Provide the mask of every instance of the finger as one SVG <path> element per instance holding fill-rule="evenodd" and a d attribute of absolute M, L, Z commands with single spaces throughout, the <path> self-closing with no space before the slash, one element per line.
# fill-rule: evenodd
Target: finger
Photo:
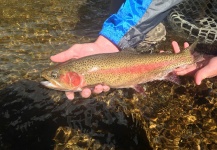
<path fill-rule="evenodd" d="M 103 91 L 106 92 L 108 92 L 110 89 L 110 87 L 105 85 L 103 87 Z"/>
<path fill-rule="evenodd" d="M 187 42 L 184 43 L 184 48 L 185 48 L 189 47 L 189 43 Z"/>
<path fill-rule="evenodd" d="M 182 77 L 182 75 L 191 74 L 197 69 L 197 65 L 195 64 L 191 64 L 193 65 L 189 65 L 185 68 L 181 68 L 181 67 L 174 70 L 177 75 L 181 75 Z"/>
<path fill-rule="evenodd" d="M 176 74 L 182 76 L 188 74 L 194 74 L 192 73 L 196 70 L 192 69 L 188 69 L 184 70 L 176 72 Z"/>
<path fill-rule="evenodd" d="M 195 77 L 195 83 L 198 85 L 200 85 L 203 79 L 205 79 L 207 77 L 207 73 L 208 69 L 207 71 L 206 67 L 203 68 L 196 72 Z"/>
<path fill-rule="evenodd" d="M 74 54 L 73 50 L 71 49 L 65 51 L 50 57 L 50 59 L 54 62 L 64 62 L 71 59 L 75 57 Z"/>
<path fill-rule="evenodd" d="M 103 90 L 103 86 L 101 85 L 96 85 L 93 91 L 94 93 L 98 94 L 102 92 Z"/>
<path fill-rule="evenodd" d="M 84 88 L 81 93 L 80 93 L 82 97 L 86 98 L 90 97 L 91 93 L 91 90 L 88 88 Z"/>
<path fill-rule="evenodd" d="M 176 41 L 172 41 L 172 46 L 174 50 L 175 53 L 179 53 L 180 52 L 180 48 L 177 42 Z"/>
<path fill-rule="evenodd" d="M 73 100 L 74 98 L 74 92 L 65 92 L 66 96 L 69 100 Z"/>

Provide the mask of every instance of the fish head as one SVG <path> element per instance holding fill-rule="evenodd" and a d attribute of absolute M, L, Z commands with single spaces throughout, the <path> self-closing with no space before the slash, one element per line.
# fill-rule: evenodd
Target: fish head
<path fill-rule="evenodd" d="M 59 69 L 47 69 L 43 71 L 42 70 L 41 76 L 46 79 L 48 80 L 46 81 L 42 81 L 41 84 L 48 88 L 57 90 L 62 91 L 81 91 L 82 82 L 83 82 L 82 76 L 75 72 L 71 71 L 66 71 Z"/>

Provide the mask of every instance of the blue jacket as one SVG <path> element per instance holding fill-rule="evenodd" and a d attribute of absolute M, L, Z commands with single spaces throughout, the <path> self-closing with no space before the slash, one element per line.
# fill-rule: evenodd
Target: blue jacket
<path fill-rule="evenodd" d="M 125 2 L 118 11 L 117 13 L 112 15 L 104 22 L 103 27 L 100 33 L 100 34 L 108 39 L 120 48 L 134 47 L 135 46 L 144 39 L 146 34 L 164 19 L 168 14 L 171 8 L 175 5 L 179 3 L 184 0 L 126 0 Z"/>

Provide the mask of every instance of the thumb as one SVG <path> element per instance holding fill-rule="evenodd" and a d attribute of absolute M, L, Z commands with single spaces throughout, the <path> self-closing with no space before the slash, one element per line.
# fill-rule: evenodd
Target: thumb
<path fill-rule="evenodd" d="M 196 72 L 195 77 L 195 83 L 198 85 L 200 85 L 203 79 L 207 78 L 209 72 L 208 67 L 205 67 L 201 69 Z"/>

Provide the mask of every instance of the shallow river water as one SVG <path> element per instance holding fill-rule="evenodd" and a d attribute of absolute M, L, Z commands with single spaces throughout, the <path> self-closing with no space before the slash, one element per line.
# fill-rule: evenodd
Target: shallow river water
<path fill-rule="evenodd" d="M 82 1 L 74 0 L 63 0 L 59 1 L 53 0 L 37 1 L 23 0 L 19 1 L 13 0 L 8 1 L 2 0 L 0 3 L 1 12 L 0 13 L 0 55 L 0 66 L 1 70 L 0 79 L 0 87 L 2 88 L 5 84 L 14 82 L 21 79 L 37 79 L 41 70 L 49 65 L 50 61 L 49 58 L 51 55 L 67 49 L 74 43 L 79 43 L 91 41 L 91 37 L 97 37 L 97 32 L 101 26 L 102 17 L 105 17 L 107 11 L 102 9 L 106 2 L 100 2 L 102 1 L 95 2 L 83 0 Z M 97 19 L 92 20 L 93 16 Z M 99 11 L 99 13 L 95 12 Z"/>
<path fill-rule="evenodd" d="M 1 0 L 0 3 L 0 149 L 86 149 L 90 150 L 94 149 L 116 149 L 121 150 L 148 149 L 217 149 L 217 78 L 206 80 L 199 87 L 194 84 L 193 78 L 189 77 L 181 77 L 182 85 L 176 85 L 166 82 L 153 82 L 146 85 L 147 91 L 147 95 L 145 98 L 130 89 L 120 90 L 113 89 L 109 92 L 98 95 L 94 95 L 87 99 L 84 99 L 77 95 L 74 101 L 68 101 L 63 92 L 46 89 L 40 85 L 40 72 L 54 63 L 48 58 L 52 55 L 65 50 L 75 43 L 81 43 L 93 41 L 96 38 L 104 20 L 108 15 L 108 11 L 109 1 L 97 0 L 39 0 L 35 1 L 27 0 Z M 177 35 L 171 32 L 167 37 L 167 40 L 159 45 L 163 49 L 171 49 L 170 43 Z M 177 37 L 178 41 L 183 42 L 185 39 Z"/>

